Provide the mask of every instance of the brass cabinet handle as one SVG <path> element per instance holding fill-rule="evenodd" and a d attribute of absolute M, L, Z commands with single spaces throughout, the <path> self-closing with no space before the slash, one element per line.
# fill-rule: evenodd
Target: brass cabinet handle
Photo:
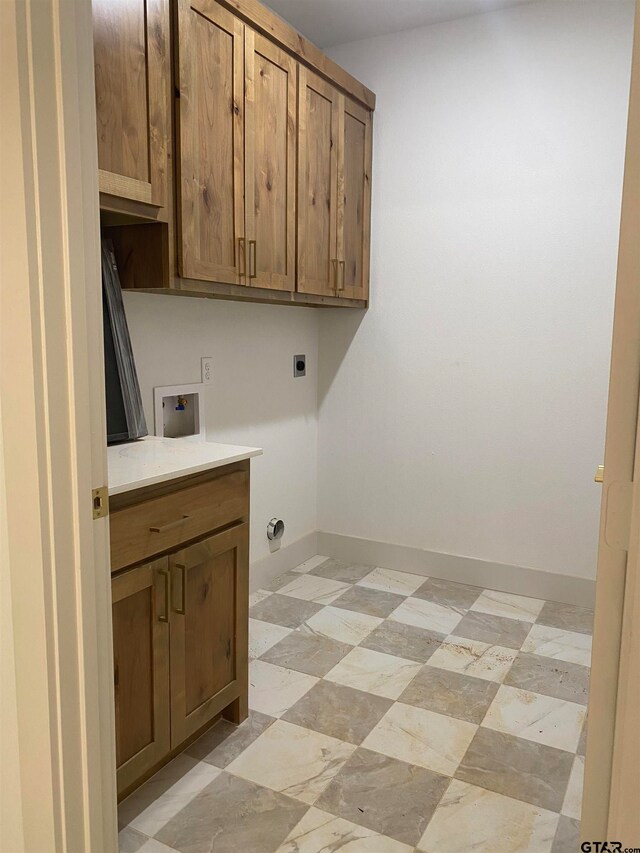
<path fill-rule="evenodd" d="M 340 278 L 341 282 L 340 286 L 337 290 L 344 291 L 345 289 L 345 261 L 340 259 L 339 263 L 341 274 Z"/>
<path fill-rule="evenodd" d="M 247 278 L 247 242 L 245 237 L 239 237 L 238 241 L 239 246 L 238 261 L 239 278 Z M 242 263 L 241 265 L 240 259 L 242 259 Z"/>
<path fill-rule="evenodd" d="M 184 515 L 180 518 L 175 520 L 164 525 L 158 526 L 153 526 L 149 527 L 149 532 L 161 534 L 162 533 L 180 525 L 185 521 L 190 519 L 190 515 Z"/>
<path fill-rule="evenodd" d="M 257 240 L 249 240 L 249 277 L 248 275 L 250 281 L 257 277 Z"/>
<path fill-rule="evenodd" d="M 331 283 L 330 285 L 333 290 L 338 291 L 338 278 L 337 273 L 338 263 L 337 259 L 330 259 L 331 271 Z"/>
<path fill-rule="evenodd" d="M 175 612 L 181 615 L 186 615 L 186 565 L 176 563 L 175 566 L 181 573 L 181 607 L 174 606 Z"/>
<path fill-rule="evenodd" d="M 162 570 L 158 572 L 164 579 L 164 615 L 159 614 L 157 619 L 161 622 L 169 623 L 170 599 L 170 575 L 168 570 Z"/>

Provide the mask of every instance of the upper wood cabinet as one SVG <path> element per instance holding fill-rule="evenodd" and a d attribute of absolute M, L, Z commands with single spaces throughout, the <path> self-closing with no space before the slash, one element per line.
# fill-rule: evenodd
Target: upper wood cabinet
<path fill-rule="evenodd" d="M 93 0 L 94 51 L 99 175 L 99 186 L 102 193 L 151 206 L 156 209 L 151 216 L 167 205 L 167 165 L 169 134 L 169 107 L 170 67 L 169 44 L 169 0 Z"/>

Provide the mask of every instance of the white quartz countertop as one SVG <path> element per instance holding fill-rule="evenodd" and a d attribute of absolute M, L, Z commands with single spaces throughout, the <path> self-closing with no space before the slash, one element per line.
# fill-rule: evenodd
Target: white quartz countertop
<path fill-rule="evenodd" d="M 203 441 L 197 441 L 183 438 L 174 439 L 149 436 L 135 441 L 116 445 L 107 448 L 108 471 L 108 495 L 114 495 L 225 465 L 257 456 L 262 454 L 262 449 Z"/>

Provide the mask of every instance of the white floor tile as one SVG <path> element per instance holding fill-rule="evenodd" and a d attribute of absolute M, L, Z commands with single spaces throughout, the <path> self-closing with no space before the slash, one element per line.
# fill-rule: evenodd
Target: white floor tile
<path fill-rule="evenodd" d="M 504 679 L 517 655 L 517 650 L 450 635 L 429 659 L 428 665 L 501 683 Z"/>
<path fill-rule="evenodd" d="M 326 606 L 301 626 L 301 630 L 310 632 L 353 645 L 357 645 L 369 635 L 371 631 L 385 620 L 369 615 L 330 606 Z"/>
<path fill-rule="evenodd" d="M 272 592 L 264 589 L 260 589 L 250 594 L 249 599 L 249 607 L 252 607 L 272 595 Z"/>
<path fill-rule="evenodd" d="M 523 621 L 534 622 L 544 604 L 544 600 L 535 599 L 491 590 L 484 590 L 470 609 L 494 615 Z"/>
<path fill-rule="evenodd" d="M 523 651 L 568 662 L 577 663 L 586 666 L 591 666 L 591 651 L 592 641 L 589 635 L 536 624 L 531 629 L 522 646 Z"/>
<path fill-rule="evenodd" d="M 329 558 L 323 555 L 317 555 L 300 564 L 291 571 L 298 573 L 306 573 L 310 571 L 323 563 Z"/>
<path fill-rule="evenodd" d="M 417 575 L 384 568 L 376 568 L 359 581 L 357 585 L 363 586 L 384 591 L 407 596 L 411 595 L 425 582 L 425 578 Z"/>
<path fill-rule="evenodd" d="M 427 600 L 409 597 L 396 608 L 390 616 L 391 620 L 444 634 L 451 634 L 464 616 L 451 607 Z"/>
<path fill-rule="evenodd" d="M 580 821 L 581 815 L 584 776 L 585 760 L 584 756 L 576 755 L 572 769 L 562 809 L 562 814 Z"/>
<path fill-rule="evenodd" d="M 350 585 L 345 583 L 331 579 L 305 574 L 301 575 L 279 590 L 279 594 L 293 597 L 320 604 L 329 604 L 341 595 Z"/>
<path fill-rule="evenodd" d="M 312 807 L 292 831 L 275 853 L 328 853 L 335 851 L 341 853 L 412 853 L 413 848 L 366 828 Z"/>
<path fill-rule="evenodd" d="M 290 633 L 293 629 L 254 619 L 249 619 L 249 657 L 252 659 L 258 658 L 282 639 Z"/>
<path fill-rule="evenodd" d="M 397 699 L 421 668 L 422 664 L 378 652 L 356 647 L 350 652 L 326 675 L 324 679 L 383 697 Z"/>
<path fill-rule="evenodd" d="M 274 717 L 280 717 L 318 682 L 318 678 L 258 660 L 250 661 L 249 672 L 249 708 Z"/>

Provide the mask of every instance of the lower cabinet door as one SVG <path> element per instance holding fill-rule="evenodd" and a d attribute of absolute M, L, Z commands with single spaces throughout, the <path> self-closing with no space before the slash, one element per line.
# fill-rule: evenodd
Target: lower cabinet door
<path fill-rule="evenodd" d="M 236 723 L 247 715 L 248 605 L 248 526 L 244 522 L 192 545 L 169 556 L 172 584 L 171 607 L 171 724 L 172 748 L 178 745 L 233 702 L 231 716 Z"/>
<path fill-rule="evenodd" d="M 170 581 L 167 556 L 130 570 L 112 579 L 112 611 L 113 625 L 117 785 L 119 794 L 134 783 L 165 756 L 170 750 L 169 630 L 169 591 Z"/>

